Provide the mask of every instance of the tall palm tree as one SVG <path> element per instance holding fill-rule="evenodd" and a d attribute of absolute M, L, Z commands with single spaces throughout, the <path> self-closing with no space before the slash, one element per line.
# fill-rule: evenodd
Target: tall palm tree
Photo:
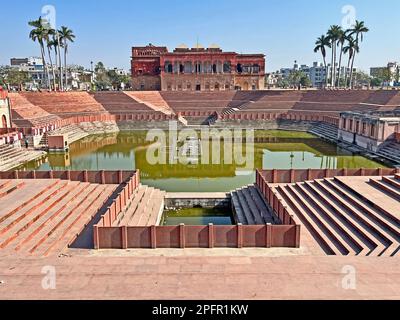
<path fill-rule="evenodd" d="M 342 76 L 341 73 L 342 61 L 343 53 L 343 49 L 344 45 L 348 39 L 348 36 L 349 30 L 347 30 L 345 31 L 341 30 L 337 45 L 340 46 L 340 52 L 338 69 L 337 86 L 340 87 L 340 81 Z"/>
<path fill-rule="evenodd" d="M 327 35 L 331 42 L 332 52 L 332 56 L 331 63 L 332 61 L 331 68 L 331 86 L 334 86 L 335 82 L 336 74 L 336 59 L 337 51 L 336 49 L 337 45 L 337 41 L 339 40 L 342 30 L 341 26 L 336 25 L 332 25 L 328 31 Z"/>
<path fill-rule="evenodd" d="M 351 36 L 348 36 L 347 41 L 347 45 L 343 48 L 343 52 L 344 54 L 348 54 L 348 60 L 347 67 L 345 75 L 345 84 L 346 88 L 348 84 L 348 79 L 350 78 L 349 88 L 350 87 L 351 89 L 352 85 L 352 79 L 351 75 L 352 75 L 354 59 L 354 55 L 358 52 L 359 52 L 359 47 L 356 40 Z M 349 78 L 349 73 L 350 73 L 350 77 Z M 350 66 L 351 64 L 351 68 L 350 70 Z"/>
<path fill-rule="evenodd" d="M 48 44 L 51 48 L 51 50 L 54 49 L 55 68 L 57 69 L 58 73 L 55 78 L 58 76 L 58 85 L 59 89 L 61 89 L 61 85 L 60 80 L 61 76 L 60 69 L 60 65 L 61 61 L 58 58 L 59 44 L 55 34 L 53 34 L 52 39 L 48 41 Z"/>
<path fill-rule="evenodd" d="M 39 43 L 44 70 L 45 78 L 46 81 L 47 79 L 47 87 L 49 88 L 51 87 L 50 83 L 50 79 L 49 75 L 46 61 L 45 56 L 45 48 L 44 50 L 46 36 L 47 32 L 46 23 L 40 16 L 37 20 L 30 21 L 29 20 L 28 25 L 34 28 L 30 31 L 29 38 L 32 39 L 35 43 L 36 41 Z"/>
<path fill-rule="evenodd" d="M 53 37 L 55 34 L 55 30 L 53 29 L 48 29 L 45 37 L 46 41 L 49 60 L 52 72 L 53 84 L 54 91 L 56 91 L 56 77 L 53 60 L 52 59 L 51 51 L 53 47 L 53 41 L 51 37 Z"/>
<path fill-rule="evenodd" d="M 352 65 L 352 68 L 350 72 L 350 83 L 352 89 L 353 70 L 354 62 L 356 55 L 359 51 L 360 46 L 360 42 L 362 42 L 365 33 L 369 32 L 369 30 L 365 25 L 364 21 L 360 21 L 356 20 L 355 24 L 351 30 L 350 29 L 350 34 L 351 36 L 355 36 L 355 40 L 357 45 L 357 50 L 354 52 L 351 65 Z"/>
<path fill-rule="evenodd" d="M 63 25 L 59 31 L 60 38 L 60 42 L 62 46 L 64 49 L 64 59 L 65 79 L 65 87 L 67 88 L 68 75 L 67 68 L 67 61 L 68 47 L 68 43 L 70 42 L 74 42 L 75 36 L 72 30 L 64 26 Z"/>
<path fill-rule="evenodd" d="M 332 46 L 328 37 L 324 35 L 321 35 L 317 40 L 315 43 L 314 53 L 315 52 L 316 54 L 319 50 L 320 51 L 323 58 L 324 65 L 325 69 L 325 85 L 327 85 L 328 79 L 328 73 L 326 59 L 326 55 L 327 53 L 326 48 L 330 48 Z"/>

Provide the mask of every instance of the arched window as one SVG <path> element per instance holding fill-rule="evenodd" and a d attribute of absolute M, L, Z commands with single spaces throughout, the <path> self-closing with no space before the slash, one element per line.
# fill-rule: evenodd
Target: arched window
<path fill-rule="evenodd" d="M 213 73 L 217 73 L 217 64 L 214 63 L 212 66 L 212 71 Z"/>
<path fill-rule="evenodd" d="M 220 87 L 219 83 L 215 83 L 215 85 L 214 89 L 217 91 L 221 90 L 220 89 Z"/>
<path fill-rule="evenodd" d="M 223 72 L 226 73 L 230 73 L 231 71 L 231 66 L 230 62 L 226 61 L 227 62 L 224 62 L 223 68 Z"/>
<path fill-rule="evenodd" d="M 5 115 L 2 115 L 2 128 L 7 128 L 8 127 L 7 120 L 7 119 Z"/>
<path fill-rule="evenodd" d="M 238 73 L 242 73 L 243 71 L 242 64 L 238 63 L 240 64 L 237 64 L 237 68 L 236 68 Z"/>
<path fill-rule="evenodd" d="M 165 69 L 166 72 L 169 73 L 173 73 L 173 65 L 171 63 L 167 63 Z"/>

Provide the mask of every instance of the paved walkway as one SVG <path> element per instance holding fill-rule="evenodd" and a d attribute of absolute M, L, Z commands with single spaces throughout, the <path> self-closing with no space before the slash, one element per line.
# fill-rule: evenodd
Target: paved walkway
<path fill-rule="evenodd" d="M 260 255 L 259 250 L 220 250 L 217 256 L 209 256 L 207 250 L 158 250 L 156 251 L 134 251 L 130 257 L 129 252 L 125 252 L 125 256 L 110 256 L 114 252 L 97 252 L 92 256 L 77 256 L 57 258 L 10 258 L 0 259 L 0 299 L 193 299 L 400 299 L 400 275 L 399 258 L 287 256 L 270 256 Z M 46 266 L 55 267 L 56 290 L 45 290 L 41 287 L 45 275 L 41 273 L 52 268 L 41 269 Z M 344 289 L 343 282 L 346 287 L 354 285 L 354 289 Z"/>

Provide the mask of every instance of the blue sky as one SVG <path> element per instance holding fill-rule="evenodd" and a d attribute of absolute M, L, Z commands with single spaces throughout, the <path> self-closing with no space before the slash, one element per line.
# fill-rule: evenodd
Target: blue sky
<path fill-rule="evenodd" d="M 368 70 L 370 66 L 384 65 L 388 61 L 400 61 L 400 42 L 397 34 L 400 27 L 398 16 L 400 9 L 400 0 L 328 0 L 198 0 L 116 0 L 112 1 L 100 0 L 6 0 L 0 0 L 2 32 L 0 46 L 0 64 L 8 64 L 11 57 L 22 57 L 40 54 L 37 46 L 28 39 L 29 27 L 26 22 L 40 16 L 42 6 L 50 4 L 56 7 L 58 25 L 66 25 L 74 31 L 77 37 L 76 41 L 70 48 L 70 62 L 90 67 L 90 61 L 103 61 L 108 67 L 122 67 L 129 70 L 130 48 L 134 45 L 141 45 L 150 43 L 167 46 L 172 49 L 182 43 L 193 46 L 198 39 L 205 46 L 217 42 L 224 50 L 248 53 L 264 53 L 267 57 L 267 71 L 274 71 L 281 67 L 291 66 L 295 60 L 303 64 L 308 64 L 321 59 L 319 55 L 313 53 L 315 39 L 327 30 L 331 24 L 340 24 L 343 18 L 342 7 L 349 4 L 356 8 L 356 18 L 364 21 L 371 30 L 364 40 L 356 64 L 364 70 Z"/>

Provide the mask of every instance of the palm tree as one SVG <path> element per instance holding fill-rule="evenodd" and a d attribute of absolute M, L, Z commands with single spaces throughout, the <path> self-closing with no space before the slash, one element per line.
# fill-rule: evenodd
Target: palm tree
<path fill-rule="evenodd" d="M 50 46 L 52 50 L 53 48 L 54 50 L 55 67 L 58 71 L 58 83 L 59 89 L 61 89 L 61 82 L 60 84 L 61 77 L 60 66 L 61 60 L 58 59 L 59 44 L 55 34 L 54 33 L 52 39 L 48 41 L 48 46 Z M 55 77 L 56 79 L 57 77 L 57 76 Z"/>
<path fill-rule="evenodd" d="M 356 55 L 359 51 L 360 42 L 364 41 L 363 40 L 364 34 L 365 33 L 369 32 L 369 30 L 365 25 L 364 21 L 360 21 L 356 20 L 355 24 L 351 30 L 350 29 L 350 34 L 351 36 L 355 35 L 355 40 L 357 49 L 354 53 L 352 59 L 352 68 L 350 72 L 350 85 L 352 88 L 353 69 L 355 57 Z"/>
<path fill-rule="evenodd" d="M 331 86 L 334 86 L 335 82 L 336 74 L 336 55 L 337 51 L 336 49 L 337 45 L 337 41 L 339 40 L 342 30 L 341 26 L 336 25 L 332 25 L 328 31 L 327 35 L 331 42 L 332 52 L 332 56 L 331 63 L 332 61 L 331 68 Z"/>
<path fill-rule="evenodd" d="M 64 49 L 64 59 L 65 79 L 65 87 L 67 88 L 68 75 L 67 68 L 67 63 L 68 43 L 70 42 L 74 42 L 75 36 L 72 30 L 64 26 L 63 25 L 59 31 L 60 37 L 60 42 L 62 46 Z"/>
<path fill-rule="evenodd" d="M 337 45 L 340 46 L 340 53 L 339 60 L 338 73 L 337 86 L 340 87 L 341 74 L 341 70 L 343 53 L 343 48 L 345 43 L 348 39 L 348 34 L 349 30 L 344 31 L 342 30 L 341 30 Z"/>
<path fill-rule="evenodd" d="M 326 59 L 326 55 L 327 53 L 326 48 L 330 48 L 332 46 L 328 37 L 324 35 L 321 35 L 317 40 L 315 43 L 314 53 L 315 52 L 316 54 L 319 50 L 320 51 L 323 58 L 324 65 L 325 69 L 325 85 L 327 85 L 328 77 L 328 73 Z"/>
<path fill-rule="evenodd" d="M 346 44 L 348 45 L 343 48 L 343 53 L 349 55 L 346 72 L 345 75 L 345 86 L 347 87 L 348 81 L 349 69 L 350 71 L 350 81 L 349 85 L 351 89 L 352 85 L 352 76 L 353 70 L 354 56 L 358 51 L 359 53 L 359 47 L 356 40 L 350 35 L 347 39 L 348 43 Z M 351 64 L 351 68 L 350 70 L 350 66 Z"/>
<path fill-rule="evenodd" d="M 46 35 L 45 39 L 46 39 L 48 55 L 49 56 L 49 60 L 51 67 L 52 71 L 53 83 L 54 91 L 56 91 L 56 76 L 54 68 L 53 59 L 52 61 L 51 51 L 53 47 L 53 39 L 49 37 L 56 35 L 55 34 L 55 30 L 53 29 L 48 29 Z"/>
<path fill-rule="evenodd" d="M 47 29 L 45 25 L 45 20 L 44 20 L 40 17 L 39 16 L 38 20 L 35 20 L 28 22 L 29 26 L 33 27 L 34 28 L 30 31 L 29 38 L 36 42 L 36 40 L 39 44 L 41 53 L 41 58 L 42 58 L 45 76 L 45 79 L 47 76 L 47 87 L 49 88 L 51 87 L 50 83 L 50 79 L 46 62 L 45 55 L 44 43 L 46 39 Z"/>

